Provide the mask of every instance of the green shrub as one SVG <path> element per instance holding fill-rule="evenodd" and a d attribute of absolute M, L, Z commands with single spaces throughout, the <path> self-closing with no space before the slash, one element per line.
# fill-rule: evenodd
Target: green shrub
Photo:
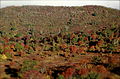
<path fill-rule="evenodd" d="M 2 54 L 3 50 L 3 49 L 0 48 L 0 54 Z"/>
<path fill-rule="evenodd" d="M 92 59 L 92 63 L 94 64 L 98 64 L 102 63 L 101 58 L 100 56 L 94 56 Z"/>
<path fill-rule="evenodd" d="M 21 37 L 22 35 L 23 34 L 19 33 L 14 36 L 16 37 Z"/>
<path fill-rule="evenodd" d="M 18 43 L 16 43 L 15 48 L 17 51 L 20 51 L 24 49 L 24 47 Z"/>
<path fill-rule="evenodd" d="M 91 73 L 90 72 L 86 78 L 87 79 L 100 79 L 100 75 L 98 73 L 92 72 Z"/>
<path fill-rule="evenodd" d="M 57 40 L 59 44 L 63 43 L 63 39 L 60 37 L 59 36 Z"/>
<path fill-rule="evenodd" d="M 63 75 L 58 75 L 58 78 L 56 79 L 65 79 Z"/>
<path fill-rule="evenodd" d="M 25 60 L 24 62 L 23 60 L 22 69 L 21 67 L 21 72 L 27 71 L 30 70 L 34 70 L 34 66 L 38 64 L 37 63 L 35 60 Z"/>
<path fill-rule="evenodd" d="M 74 79 L 100 79 L 100 74 L 99 74 L 95 72 L 90 72 L 89 74 L 82 76 L 84 75 L 75 75 L 71 78 Z"/>
<path fill-rule="evenodd" d="M 78 40 L 78 38 L 74 38 L 70 41 L 72 41 L 72 44 L 76 44 Z"/>
<path fill-rule="evenodd" d="M 45 51 L 49 51 L 51 48 L 52 47 L 48 45 L 44 45 L 43 50 Z"/>
<path fill-rule="evenodd" d="M 29 54 L 34 53 L 34 50 L 31 48 L 25 51 L 28 55 Z"/>
<path fill-rule="evenodd" d="M 10 59 L 12 58 L 12 54 L 11 54 L 8 52 L 5 53 L 5 54 L 9 60 Z"/>
<path fill-rule="evenodd" d="M 113 44 L 109 43 L 107 45 L 106 51 L 112 53 L 116 51 L 117 49 L 114 48 L 117 47 Z"/>

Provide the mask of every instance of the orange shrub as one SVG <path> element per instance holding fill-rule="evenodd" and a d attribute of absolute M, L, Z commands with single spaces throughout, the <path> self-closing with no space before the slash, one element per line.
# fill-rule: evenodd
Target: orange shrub
<path fill-rule="evenodd" d="M 70 52 L 72 53 L 76 53 L 78 49 L 76 46 L 70 46 Z"/>
<path fill-rule="evenodd" d="M 79 53 L 86 53 L 87 49 L 87 47 L 83 46 L 85 47 L 81 47 L 76 51 Z"/>
<path fill-rule="evenodd" d="M 78 45 L 83 45 L 83 41 L 78 41 Z"/>
<path fill-rule="evenodd" d="M 67 48 L 67 45 L 66 44 L 62 44 L 60 47 L 63 49 Z"/>
<path fill-rule="evenodd" d="M 75 34 L 71 34 L 70 39 L 73 39 L 75 36 Z"/>
<path fill-rule="evenodd" d="M 96 66 L 96 68 L 97 72 L 102 73 L 106 73 L 107 71 L 107 70 L 104 66 L 100 65 Z"/>
<path fill-rule="evenodd" d="M 79 70 L 78 73 L 80 75 L 87 75 L 89 71 L 87 68 L 83 68 Z"/>
<path fill-rule="evenodd" d="M 97 44 L 100 46 L 103 44 L 103 40 L 100 40 L 100 42 L 99 40 Z"/>
<path fill-rule="evenodd" d="M 9 48 L 14 49 L 15 47 L 15 45 L 13 44 L 9 46 L 11 47 Z"/>
<path fill-rule="evenodd" d="M 89 50 L 91 51 L 95 51 L 95 49 L 96 51 L 95 46 L 90 46 Z"/>
<path fill-rule="evenodd" d="M 97 35 L 93 34 L 90 36 L 94 39 L 98 38 L 97 37 Z"/>

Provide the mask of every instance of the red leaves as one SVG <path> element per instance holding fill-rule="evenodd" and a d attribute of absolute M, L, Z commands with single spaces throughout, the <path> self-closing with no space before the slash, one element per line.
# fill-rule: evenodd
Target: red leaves
<path fill-rule="evenodd" d="M 23 43 L 20 44 L 24 47 L 25 47 L 25 44 Z"/>
<path fill-rule="evenodd" d="M 70 52 L 72 53 L 76 53 L 78 49 L 77 48 L 76 46 L 70 46 Z"/>
<path fill-rule="evenodd" d="M 90 36 L 94 39 L 96 39 L 98 37 L 94 34 L 93 34 Z"/>
<path fill-rule="evenodd" d="M 9 41 L 8 37 L 4 37 L 5 44 L 6 43 L 10 42 Z"/>
<path fill-rule="evenodd" d="M 87 68 L 83 68 L 79 70 L 78 73 L 80 75 L 87 75 L 89 71 Z"/>
<path fill-rule="evenodd" d="M 4 49 L 8 49 L 9 47 L 9 45 L 4 45 Z"/>
<path fill-rule="evenodd" d="M 73 77 L 72 76 L 75 71 L 76 70 L 72 68 L 68 68 L 64 73 L 63 71 L 63 74 L 65 78 L 66 79 L 71 78 L 69 77 Z"/>
<path fill-rule="evenodd" d="M 84 40 L 87 41 L 88 41 L 88 37 L 84 37 Z"/>
<path fill-rule="evenodd" d="M 29 45 L 25 45 L 25 48 L 28 49 L 29 47 Z"/>
<path fill-rule="evenodd" d="M 78 44 L 78 45 L 82 45 L 83 43 L 83 41 L 79 41 Z"/>

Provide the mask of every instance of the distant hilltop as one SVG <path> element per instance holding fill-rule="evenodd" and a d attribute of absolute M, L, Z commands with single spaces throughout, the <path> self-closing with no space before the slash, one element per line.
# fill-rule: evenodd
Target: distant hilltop
<path fill-rule="evenodd" d="M 75 7 L 61 7 L 43 6 L 14 6 L 3 8 L 0 9 L 0 29 L 8 30 L 9 27 L 18 27 L 19 29 L 19 31 L 23 31 L 23 29 L 25 30 L 29 28 L 30 27 L 34 27 L 37 31 L 41 31 L 41 30 L 46 33 L 51 32 L 59 32 L 59 31 L 67 28 L 70 31 L 75 31 L 84 30 L 82 31 L 93 30 L 98 29 L 104 27 L 110 27 L 114 25 L 116 26 L 120 26 L 120 10 L 119 10 L 108 8 L 101 6 L 97 6 L 87 5 L 89 6 Z"/>

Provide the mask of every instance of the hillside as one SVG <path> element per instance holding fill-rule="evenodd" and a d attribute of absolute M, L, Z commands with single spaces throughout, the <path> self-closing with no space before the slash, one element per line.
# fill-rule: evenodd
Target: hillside
<path fill-rule="evenodd" d="M 41 31 L 44 33 L 53 32 L 58 32 L 58 30 L 60 31 L 66 28 L 70 31 L 76 31 L 85 30 L 85 31 L 89 29 L 90 30 L 95 29 L 93 30 L 98 30 L 99 28 L 106 27 L 110 27 L 114 25 L 119 26 L 120 26 L 120 11 L 115 9 L 107 8 L 100 6 L 92 6 L 74 7 L 58 7 L 40 6 L 24 6 L 20 7 L 10 6 L 12 7 L 8 7 L 0 9 L 0 28 L 9 27 L 15 27 L 13 26 L 20 28 L 19 30 L 25 29 L 29 27 L 30 25 L 31 27 L 33 26 L 36 30 Z"/>
<path fill-rule="evenodd" d="M 38 6 L 24 6 L 18 7 L 13 6 L 0 9 L 0 79 L 120 79 L 120 21 L 120 10 L 117 10 L 100 6 L 94 6 L 72 7 L 60 7 Z"/>

